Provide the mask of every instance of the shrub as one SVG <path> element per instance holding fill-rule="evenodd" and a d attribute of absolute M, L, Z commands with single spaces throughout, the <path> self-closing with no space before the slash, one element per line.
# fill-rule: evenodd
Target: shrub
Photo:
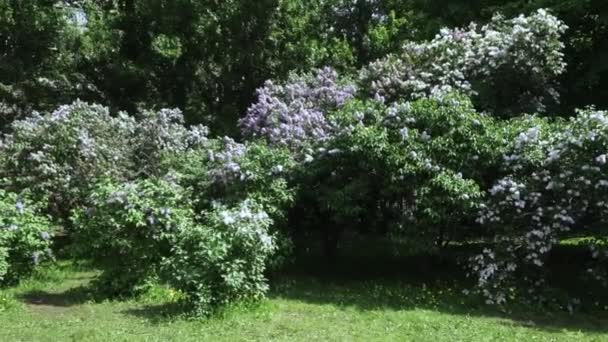
<path fill-rule="evenodd" d="M 549 100 L 556 101 L 559 97 L 554 87 L 555 79 L 565 71 L 563 50 L 564 46 L 560 39 L 566 28 L 562 22 L 544 10 L 539 10 L 534 15 L 508 19 L 496 14 L 489 23 L 479 28 L 473 23 L 466 29 L 443 29 L 433 40 L 426 42 L 409 42 L 404 45 L 402 54 L 392 55 L 372 63 L 361 71 L 361 88 L 369 91 L 372 95 L 391 102 L 402 99 L 411 100 L 431 95 L 438 96 L 456 91 L 471 95 L 481 95 L 478 104 L 494 114 L 515 115 L 525 111 L 543 111 Z"/>
<path fill-rule="evenodd" d="M 490 303 L 501 303 L 509 299 L 506 289 L 522 285 L 515 280 L 525 279 L 529 290 L 540 290 L 545 282 L 548 269 L 546 265 L 548 255 L 561 240 L 574 232 L 592 237 L 588 242 L 591 257 L 596 261 L 590 266 L 580 259 L 578 266 L 591 277 L 601 281 L 606 285 L 606 271 L 605 262 L 608 252 L 605 247 L 606 231 L 605 227 L 608 211 L 606 168 L 606 152 L 608 148 L 608 116 L 606 112 L 591 110 L 581 112 L 567 123 L 548 124 L 535 126 L 521 132 L 511 144 L 512 150 L 505 157 L 505 164 L 512 173 L 500 180 L 490 189 L 488 205 L 480 212 L 479 221 L 495 232 L 495 244 L 470 260 L 473 273 L 478 279 L 478 284 Z"/>
<path fill-rule="evenodd" d="M 338 74 L 331 68 L 318 69 L 313 73 L 293 76 L 284 84 L 277 84 L 268 80 L 263 88 L 258 89 L 258 99 L 248 110 L 247 114 L 240 122 L 243 134 L 248 137 L 265 139 L 272 144 L 280 144 L 298 148 L 302 142 L 313 140 L 322 140 L 331 135 L 333 127 L 326 117 L 327 112 L 341 107 L 344 103 L 355 95 L 355 86 L 338 78 Z"/>
<path fill-rule="evenodd" d="M 275 220 L 283 220 L 285 211 L 293 201 L 293 190 L 289 182 L 291 173 L 296 163 L 288 150 L 279 146 L 273 147 L 268 146 L 264 141 L 253 141 L 240 146 L 235 151 L 233 142 L 225 141 L 220 149 L 215 153 L 210 165 L 209 175 L 213 180 L 210 190 L 213 198 L 235 205 L 247 199 L 252 199 L 257 203 Z"/>
<path fill-rule="evenodd" d="M 184 153 L 193 149 L 206 146 L 208 130 L 205 126 L 198 125 L 186 128 L 182 112 L 177 109 L 163 109 L 156 111 L 143 111 L 138 115 L 134 131 L 130 140 L 132 152 L 132 161 L 134 176 L 145 177 L 161 177 L 171 171 L 176 160 L 184 157 Z"/>
<path fill-rule="evenodd" d="M 80 256 L 92 258 L 94 263 L 104 271 L 98 283 L 110 294 L 128 294 L 150 277 L 157 276 L 161 262 L 170 255 L 174 245 L 182 231 L 194 229 L 194 214 L 191 207 L 188 193 L 175 183 L 156 178 L 123 183 L 110 180 L 102 181 L 95 186 L 90 198 L 90 206 L 75 211 L 72 217 L 75 226 L 74 239 L 75 252 Z"/>
<path fill-rule="evenodd" d="M 74 237 L 78 256 L 91 258 L 103 272 L 96 284 L 108 295 L 129 295 L 151 280 L 169 283 L 185 294 L 185 299 L 196 315 L 207 315 L 221 306 L 244 300 L 254 300 L 262 297 L 267 289 L 264 273 L 270 265 L 277 262 L 270 259 L 277 250 L 279 234 L 270 230 L 272 221 L 260 205 L 249 199 L 232 208 L 216 203 L 197 218 L 194 213 L 190 193 L 177 184 L 167 180 L 153 178 L 120 184 L 110 180 L 98 183 L 90 199 L 91 206 L 74 212 L 72 219 L 75 227 Z"/>
<path fill-rule="evenodd" d="M 237 206 L 244 201 L 251 200 L 270 216 L 273 222 L 270 230 L 277 238 L 278 249 L 268 264 L 269 268 L 276 269 L 285 264 L 291 256 L 292 244 L 287 234 L 288 228 L 287 215 L 294 202 L 295 185 L 292 179 L 293 169 L 298 166 L 289 150 L 280 146 L 269 146 L 265 141 L 252 141 L 242 145 L 229 138 L 210 139 L 204 147 L 191 150 L 182 155 L 176 166 L 179 182 L 192 193 L 192 197 L 196 212 L 209 211 L 218 203 L 231 207 Z"/>
<path fill-rule="evenodd" d="M 423 240 L 443 244 L 456 236 L 467 220 L 473 221 L 476 207 L 481 203 L 482 192 L 479 184 L 483 182 L 485 173 L 498 165 L 501 157 L 492 147 L 498 143 L 489 135 L 493 130 L 494 120 L 475 111 L 467 97 L 447 95 L 440 99 L 423 99 L 408 103 L 397 103 L 389 105 L 376 101 L 351 101 L 341 109 L 330 114 L 329 118 L 340 130 L 318 148 L 299 158 L 300 165 L 295 168 L 299 194 L 296 213 L 292 223 L 305 230 L 315 226 L 323 228 L 330 236 L 352 228 L 362 232 L 409 234 L 417 243 Z M 301 225 L 307 217 L 313 220 L 307 225 Z M 447 226 L 454 231 L 452 235 L 445 231 Z"/>
<path fill-rule="evenodd" d="M 54 218 L 66 221 L 71 210 L 83 204 L 92 186 L 99 177 L 123 177 L 128 169 L 130 160 L 130 150 L 129 137 L 133 132 L 135 124 L 134 120 L 122 114 L 115 118 L 110 115 L 107 108 L 97 105 L 90 105 L 83 102 L 76 102 L 70 105 L 63 106 L 48 115 L 35 114 L 30 117 L 13 123 L 11 127 L 11 133 L 5 136 L 0 147 L 0 168 L 3 175 L 8 181 L 7 187 L 18 192 L 28 189 L 36 201 L 48 203 L 49 211 Z"/>
<path fill-rule="evenodd" d="M 30 274 L 39 263 L 52 258 L 50 247 L 51 231 L 51 226 L 48 220 L 39 214 L 30 202 L 13 193 L 0 190 L 0 285 L 11 284 Z"/>
<path fill-rule="evenodd" d="M 40 201 L 48 201 L 50 212 L 54 218 L 63 220 L 66 225 L 70 211 L 86 204 L 92 186 L 99 180 L 108 177 L 125 181 L 144 177 L 163 176 L 172 169 L 172 162 L 182 153 L 207 142 L 207 129 L 202 126 L 185 127 L 182 113 L 178 110 L 168 109 L 142 112 L 137 119 L 122 113 L 112 117 L 107 108 L 78 101 L 73 104 L 61 107 L 49 115 L 35 115 L 13 123 L 11 133 L 5 136 L 0 148 L 0 169 L 8 181 L 8 186 L 19 191 L 27 189 Z"/>
<path fill-rule="evenodd" d="M 205 214 L 204 223 L 182 231 L 173 247 L 171 257 L 166 260 L 165 266 L 169 275 L 168 282 L 184 293 L 195 314 L 200 315 L 208 315 L 221 306 L 239 301 L 261 299 L 269 288 L 264 275 L 268 260 L 276 249 L 275 236 L 268 231 L 272 222 L 268 215 L 254 201 L 246 201 L 233 208 L 219 205 Z"/>

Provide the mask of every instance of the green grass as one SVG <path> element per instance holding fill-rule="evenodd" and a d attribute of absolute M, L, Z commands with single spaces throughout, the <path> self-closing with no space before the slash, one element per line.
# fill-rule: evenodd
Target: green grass
<path fill-rule="evenodd" d="M 156 286 L 140 298 L 124 301 L 94 300 L 86 285 L 96 272 L 87 267 L 77 266 L 70 262 L 62 262 L 14 288 L 3 290 L 0 295 L 0 341 L 233 341 L 256 340 L 303 341 L 318 340 L 341 341 L 576 341 L 608 341 L 608 317 L 599 313 L 580 313 L 572 316 L 563 311 L 546 312 L 524 307 L 511 307 L 508 313 L 482 305 L 476 300 L 463 295 L 459 287 L 436 277 L 419 273 L 429 266 L 415 260 L 410 265 L 391 264 L 390 259 L 375 265 L 370 261 L 349 259 L 338 265 L 321 267 L 313 265 L 319 260 L 313 260 L 274 280 L 273 289 L 267 300 L 254 307 L 234 307 L 211 319 L 197 321 L 184 318 L 176 307 L 172 290 Z M 402 276 L 394 276 L 394 267 L 404 267 Z"/>

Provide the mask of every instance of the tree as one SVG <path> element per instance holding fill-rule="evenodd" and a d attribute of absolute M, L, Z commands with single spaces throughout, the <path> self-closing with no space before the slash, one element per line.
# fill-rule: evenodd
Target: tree
<path fill-rule="evenodd" d="M 8 0 L 0 0 L 0 129 L 15 118 L 34 110 L 46 110 L 55 107 L 57 103 L 67 98 L 77 87 L 78 79 L 77 75 L 70 75 L 70 68 L 72 60 L 71 49 L 76 32 L 67 17 L 66 7 L 58 0 L 34 0 L 30 1 Z"/>

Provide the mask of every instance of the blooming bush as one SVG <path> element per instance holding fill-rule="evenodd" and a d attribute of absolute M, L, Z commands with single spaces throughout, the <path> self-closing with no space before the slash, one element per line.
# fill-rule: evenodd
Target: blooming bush
<path fill-rule="evenodd" d="M 181 153 L 204 144 L 207 140 L 207 129 L 202 126 L 185 127 L 182 113 L 178 110 L 165 109 L 157 111 L 145 111 L 137 119 L 124 113 L 112 116 L 107 108 L 78 101 L 73 104 L 61 107 L 49 115 L 35 114 L 28 118 L 13 123 L 10 134 L 5 136 L 0 147 L 0 169 L 8 181 L 7 187 L 20 191 L 28 188 L 37 200 L 48 202 L 53 217 L 65 220 L 73 209 L 85 204 L 87 198 L 97 180 L 107 177 L 124 180 L 154 176 L 161 176 L 169 172 L 175 159 L 181 157 Z"/>
<path fill-rule="evenodd" d="M 50 250 L 51 228 L 50 222 L 44 217 L 40 215 L 30 202 L 13 193 L 0 190 L 0 285 L 13 283 L 26 276 L 40 263 L 53 258 Z"/>
<path fill-rule="evenodd" d="M 468 28 L 444 29 L 432 40 L 427 42 L 407 42 L 400 55 L 392 55 L 372 63 L 361 71 L 362 88 L 367 89 L 374 96 L 390 101 L 402 99 L 415 99 L 431 95 L 437 96 L 456 91 L 471 95 L 480 94 L 479 104 L 493 113 L 512 115 L 527 111 L 543 111 L 548 98 L 555 101 L 558 96 L 552 84 L 565 69 L 563 50 L 564 46 L 560 39 L 566 28 L 562 22 L 544 10 L 540 10 L 531 16 L 506 19 L 500 15 L 495 15 L 488 24 L 479 28 L 473 22 Z"/>
<path fill-rule="evenodd" d="M 514 284 L 517 277 L 528 279 L 529 289 L 540 289 L 544 282 L 547 269 L 545 265 L 549 254 L 562 238 L 568 237 L 571 232 L 585 233 L 592 237 L 590 245 L 592 258 L 601 261 L 608 255 L 604 241 L 606 232 L 604 228 L 608 211 L 605 189 L 608 185 L 605 167 L 608 148 L 608 116 L 606 112 L 591 110 L 584 110 L 566 124 L 540 125 L 529 128 L 519 134 L 511 145 L 512 151 L 504 157 L 506 168 L 511 169 L 511 174 L 500 180 L 490 189 L 488 205 L 481 211 L 478 220 L 496 232 L 495 244 L 472 259 L 472 270 L 478 279 L 479 285 L 491 303 L 502 303 L 508 299 L 507 289 Z M 582 261 L 579 265 L 595 279 L 605 281 L 603 277 L 606 273 L 605 263 L 598 262 L 591 269 Z"/>
<path fill-rule="evenodd" d="M 138 115 L 130 145 L 133 150 L 132 155 L 134 171 L 137 176 L 161 176 L 170 171 L 175 160 L 182 157 L 185 152 L 203 146 L 207 143 L 208 129 L 204 126 L 199 125 L 186 128 L 182 112 L 177 109 L 162 109 L 157 111 L 144 111 Z"/>
<path fill-rule="evenodd" d="M 197 315 L 208 315 L 217 307 L 243 300 L 253 300 L 262 298 L 267 291 L 268 287 L 264 274 L 268 260 L 277 248 L 274 235 L 269 230 L 272 220 L 254 201 L 246 201 L 233 208 L 220 205 L 205 213 L 204 223 L 182 231 L 172 249 L 172 254 L 164 263 L 169 275 L 168 280 L 175 288 L 182 291 Z"/>
<path fill-rule="evenodd" d="M 326 117 L 327 113 L 340 107 L 348 100 L 354 97 L 356 89 L 354 85 L 346 81 L 340 80 L 336 72 L 330 68 L 323 68 L 310 74 L 294 75 L 284 84 L 277 84 L 268 80 L 263 88 L 258 89 L 258 100 L 248 110 L 247 114 L 240 122 L 243 134 L 249 137 L 256 138 L 261 137 L 273 144 L 281 144 L 297 148 L 304 141 L 327 139 L 331 134 L 333 127 Z"/>
<path fill-rule="evenodd" d="M 98 282 L 104 290 L 113 295 L 129 294 L 150 277 L 157 276 L 161 262 L 171 255 L 171 251 L 180 234 L 184 231 L 194 229 L 194 213 L 191 207 L 188 193 L 178 185 L 166 180 L 152 178 L 145 180 L 123 183 L 118 183 L 111 180 L 102 181 L 96 185 L 92 193 L 88 207 L 76 210 L 71 218 L 74 224 L 74 248 L 77 255 L 93 259 L 103 272 Z"/>
<path fill-rule="evenodd" d="M 64 220 L 69 216 L 69 212 L 83 203 L 87 196 L 93 183 L 101 177 L 123 177 L 129 166 L 131 152 L 129 138 L 134 131 L 135 121 L 124 114 L 112 118 L 107 108 L 82 102 L 76 102 L 71 105 L 62 106 L 52 113 L 47 115 L 34 114 L 30 117 L 13 123 L 11 127 L 11 133 L 3 137 L 0 147 L 0 169 L 7 182 L 9 188 L 19 192 L 28 189 L 36 201 L 44 201 L 48 204 L 50 212 L 54 218 Z"/>
<path fill-rule="evenodd" d="M 210 139 L 204 147 L 194 149 L 183 154 L 176 169 L 180 183 L 192 193 L 193 204 L 196 212 L 206 212 L 213 209 L 218 203 L 230 207 L 234 207 L 247 200 L 254 201 L 258 207 L 269 215 L 273 222 L 270 231 L 276 238 L 277 249 L 267 264 L 270 269 L 277 269 L 289 260 L 292 250 L 291 240 L 287 234 L 288 228 L 288 213 L 293 204 L 296 190 L 292 177 L 293 170 L 298 166 L 288 149 L 278 146 L 271 147 L 265 141 L 250 141 L 245 144 L 237 143 L 232 139 L 225 137 L 216 139 Z"/>
<path fill-rule="evenodd" d="M 284 212 L 293 200 L 293 190 L 289 180 L 291 172 L 296 166 L 296 162 L 288 149 L 278 146 L 269 146 L 265 141 L 251 141 L 244 143 L 239 143 L 228 137 L 208 139 L 206 143 L 183 153 L 177 154 L 172 166 L 181 185 L 191 190 L 196 209 L 202 211 L 211 209 L 214 203 L 219 202 L 228 205 L 235 205 L 247 199 L 253 199 L 276 221 L 284 221 Z"/>
<path fill-rule="evenodd" d="M 236 204 L 249 198 L 257 203 L 276 220 L 282 220 L 285 208 L 289 206 L 292 201 L 292 189 L 289 183 L 292 170 L 297 165 L 288 150 L 278 147 L 271 148 L 263 141 L 254 141 L 240 146 L 234 151 L 234 143 L 229 143 L 213 155 L 209 172 L 214 181 L 210 189 L 214 198 L 219 199 L 224 203 Z"/>
<path fill-rule="evenodd" d="M 322 227 L 332 235 L 353 228 L 364 232 L 408 234 L 418 243 L 424 240 L 442 246 L 457 235 L 467 221 L 473 221 L 475 209 L 481 202 L 485 171 L 492 170 L 501 160 L 494 145 L 498 144 L 491 135 L 494 122 L 492 118 L 476 113 L 467 97 L 447 95 L 442 99 L 423 99 L 409 103 L 386 104 L 376 101 L 352 101 L 329 117 L 343 129 L 321 147 L 302 157 L 296 171 L 295 181 L 299 186 L 296 225 L 305 230 L 311 227 Z M 305 217 L 313 221 L 302 227 Z"/>
<path fill-rule="evenodd" d="M 109 181 L 99 183 L 92 194 L 89 207 L 76 211 L 72 217 L 75 227 L 74 238 L 78 256 L 91 258 L 104 271 L 96 283 L 109 295 L 123 295 L 136 291 L 150 279 L 168 283 L 184 293 L 186 301 L 197 315 L 207 315 L 219 306 L 247 299 L 260 299 L 268 288 L 263 274 L 268 267 L 278 262 L 269 258 L 277 252 L 280 235 L 270 229 L 272 221 L 260 205 L 249 199 L 232 208 L 216 203 L 198 217 L 194 214 L 191 194 L 180 186 L 167 180 L 150 178 L 146 180 L 124 183 Z"/>

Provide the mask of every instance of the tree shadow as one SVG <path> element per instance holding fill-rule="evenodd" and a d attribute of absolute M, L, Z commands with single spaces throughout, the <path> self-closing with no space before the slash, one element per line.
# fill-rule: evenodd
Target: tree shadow
<path fill-rule="evenodd" d="M 567 301 L 549 306 L 543 306 L 520 302 L 511 303 L 501 307 L 486 305 L 480 296 L 464 295 L 473 285 L 466 276 L 466 272 L 455 260 L 464 250 L 459 246 L 442 259 L 431 255 L 363 257 L 344 255 L 331 263 L 321 257 L 307 256 L 272 280 L 270 297 L 294 300 L 317 304 L 326 304 L 363 310 L 409 310 L 420 309 L 436 311 L 448 314 L 504 319 L 504 325 L 518 325 L 548 331 L 569 330 L 602 333 L 608 332 L 608 312 L 602 308 L 608 304 L 607 298 L 588 297 L 601 301 L 596 309 L 582 309 L 572 315 L 564 308 L 568 306 Z M 568 267 L 574 267 L 573 256 L 577 257 L 579 266 L 581 255 L 576 250 L 569 249 L 556 253 L 550 264 L 562 275 L 551 278 L 550 286 L 578 298 L 588 295 L 587 287 L 569 273 Z"/>
<path fill-rule="evenodd" d="M 339 307 L 361 310 L 408 310 L 423 309 L 454 315 L 495 318 L 505 325 L 516 325 L 548 331 L 560 331 L 564 329 L 598 333 L 608 333 L 608 311 L 585 308 L 571 316 L 564 308 L 532 305 L 524 303 L 510 303 L 504 307 L 487 306 L 479 296 L 463 294 L 474 286 L 456 260 L 471 253 L 471 247 L 478 250 L 479 246 L 456 246 L 448 250 L 441 258 L 431 254 L 401 255 L 389 252 L 383 247 L 377 250 L 370 249 L 359 251 L 360 246 L 354 246 L 355 250 L 341 249 L 333 262 L 314 254 L 300 255 L 294 264 L 271 276 L 269 298 L 279 298 L 323 305 L 330 304 Z M 558 251 L 549 261 L 548 266 L 560 272 L 554 272 L 557 276 L 550 280 L 550 286 L 578 298 L 592 298 L 599 301 L 599 308 L 608 307 L 608 293 L 603 296 L 588 295 L 589 288 L 577 278 L 570 275 L 580 266 L 581 260 L 588 257 L 581 249 L 568 247 Z M 59 292 L 33 290 L 17 296 L 25 304 L 45 310 L 51 308 L 65 308 L 114 298 L 103 294 L 91 282 Z M 136 307 L 123 310 L 123 314 L 139 317 L 153 324 L 159 324 L 177 319 L 190 319 L 184 304 L 161 296 L 139 302 Z"/>
<path fill-rule="evenodd" d="M 64 308 L 80 305 L 93 301 L 99 301 L 107 298 L 96 293 L 91 287 L 84 285 L 68 289 L 62 292 L 53 292 L 42 290 L 32 290 L 16 296 L 21 302 L 31 306 L 42 306 Z"/>
<path fill-rule="evenodd" d="M 187 315 L 187 311 L 182 303 L 178 302 L 168 302 L 170 303 L 143 305 L 143 307 L 127 309 L 121 312 L 122 314 L 131 315 L 145 320 L 151 324 L 162 324 L 173 321 L 177 319 L 187 319 L 192 318 Z"/>

